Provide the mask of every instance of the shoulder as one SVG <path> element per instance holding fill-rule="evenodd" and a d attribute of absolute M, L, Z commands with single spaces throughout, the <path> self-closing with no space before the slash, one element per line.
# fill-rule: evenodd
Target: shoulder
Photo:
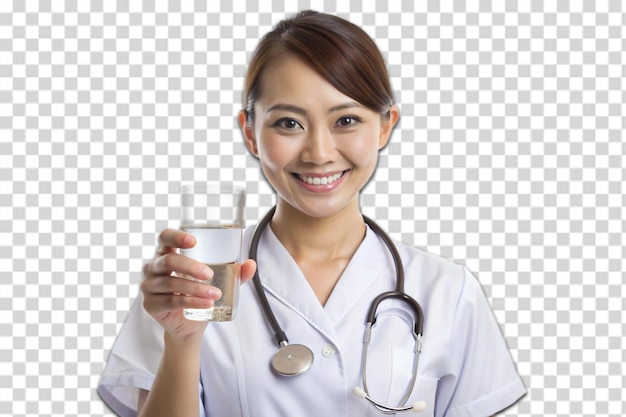
<path fill-rule="evenodd" d="M 435 272 L 439 272 L 439 271 L 451 274 L 463 274 L 464 267 L 461 265 L 449 259 L 443 257 L 409 245 L 401 242 L 396 242 L 396 245 L 406 267 L 416 267 L 427 268 Z"/>
<path fill-rule="evenodd" d="M 483 301 L 484 295 L 481 285 L 475 277 L 465 266 L 435 254 L 430 253 L 403 243 L 397 243 L 397 247 L 403 262 L 405 277 L 405 288 L 407 293 L 412 295 L 432 308 L 439 304 L 447 308 L 449 313 L 453 314 L 463 305 L 468 303 L 472 304 Z"/>
<path fill-rule="evenodd" d="M 434 285 L 435 284 L 457 286 L 463 286 L 466 280 L 471 274 L 464 266 L 443 257 L 403 243 L 399 242 L 396 245 L 402 259 L 407 282 L 418 279 Z"/>

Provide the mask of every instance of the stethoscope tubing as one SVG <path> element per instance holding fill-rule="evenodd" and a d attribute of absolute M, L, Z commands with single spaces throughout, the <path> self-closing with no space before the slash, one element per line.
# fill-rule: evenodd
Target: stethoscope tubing
<path fill-rule="evenodd" d="M 391 239 L 380 226 L 366 216 L 362 216 L 365 222 L 383 241 L 388 248 L 392 256 L 396 273 L 396 286 L 395 291 L 391 291 L 380 294 L 373 301 L 370 307 L 367 317 L 367 322 L 373 325 L 376 321 L 376 310 L 381 301 L 391 298 L 402 299 L 411 307 L 416 318 L 414 331 L 417 336 L 421 337 L 423 330 L 423 312 L 418 302 L 404 292 L 404 269 L 402 263 L 401 258 L 395 245 Z M 288 339 L 275 316 L 263 289 L 257 266 L 252 281 L 264 314 L 270 325 L 274 333 L 274 338 L 279 346 L 283 346 L 288 343 Z M 259 242 L 263 231 L 268 225 L 276 211 L 276 206 L 273 206 L 257 225 L 253 234 L 249 249 L 249 258 L 256 261 Z"/>
<path fill-rule="evenodd" d="M 402 299 L 411 307 L 416 318 L 414 330 L 416 335 L 421 336 L 423 331 L 423 312 L 419 303 L 407 294 L 404 289 L 404 270 L 400 256 L 394 243 L 384 230 L 376 223 L 367 217 L 363 216 L 365 222 L 383 241 L 389 250 L 393 259 L 396 272 L 396 286 L 395 291 L 391 291 L 380 294 L 372 301 L 367 318 L 367 322 L 373 325 L 376 321 L 376 311 L 379 304 L 383 301 L 390 298 Z"/>
<path fill-rule="evenodd" d="M 274 338 L 279 346 L 282 347 L 288 343 L 288 339 L 285 333 L 282 329 L 275 316 L 263 289 L 258 271 L 259 269 L 257 265 L 252 281 L 258 298 L 265 316 L 273 330 L 274 334 Z M 257 225 L 253 234 L 249 249 L 249 258 L 257 261 L 257 251 L 262 232 L 267 226 L 271 220 L 276 210 L 276 206 L 273 206 Z"/>

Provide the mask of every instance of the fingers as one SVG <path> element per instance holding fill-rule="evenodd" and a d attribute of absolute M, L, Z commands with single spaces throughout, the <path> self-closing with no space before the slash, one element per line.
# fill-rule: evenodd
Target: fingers
<path fill-rule="evenodd" d="M 148 313 L 154 317 L 157 317 L 165 313 L 170 313 L 184 309 L 204 309 L 212 307 L 214 304 L 214 300 L 210 299 L 179 295 L 161 295 L 157 297 L 144 297 L 143 306 Z"/>
<path fill-rule="evenodd" d="M 144 280 L 140 286 L 144 295 L 144 308 L 152 314 L 156 314 L 178 310 L 186 308 L 207 308 L 213 305 L 214 301 L 220 298 L 222 294 L 220 290 L 213 286 L 183 278 L 174 276 L 158 276 Z"/>
<path fill-rule="evenodd" d="M 204 264 L 183 255 L 176 253 L 168 253 L 154 259 L 152 262 L 147 265 L 146 275 L 168 276 L 175 272 L 180 275 L 184 275 L 190 277 L 200 280 L 205 280 L 213 278 L 213 270 Z"/>
<path fill-rule="evenodd" d="M 214 300 L 219 299 L 222 295 L 219 289 L 202 282 L 212 278 L 214 274 L 211 268 L 190 258 L 177 253 L 176 249 L 185 249 L 193 247 L 196 243 L 196 239 L 191 235 L 176 229 L 165 229 L 159 236 L 159 247 L 154 258 L 144 266 L 144 279 L 141 284 L 141 290 L 144 296 L 144 308 L 152 315 L 171 312 L 187 308 L 207 308 L 213 305 Z"/>
<path fill-rule="evenodd" d="M 144 308 L 153 316 L 166 314 L 188 308 L 209 308 L 223 295 L 218 288 L 199 281 L 205 281 L 212 278 L 214 274 L 213 270 L 204 264 L 181 254 L 177 253 L 177 249 L 186 249 L 194 247 L 196 243 L 194 236 L 177 229 L 166 229 L 159 234 L 159 247 L 154 258 L 144 266 L 144 279 L 141 285 L 141 290 L 144 296 Z M 241 281 L 246 282 L 254 276 L 257 266 L 255 261 L 249 259 L 241 264 Z"/>
<path fill-rule="evenodd" d="M 257 265 L 255 261 L 251 259 L 247 259 L 241 266 L 241 282 L 243 283 L 249 280 L 253 277 L 257 267 Z"/>
<path fill-rule="evenodd" d="M 172 229 L 164 229 L 159 236 L 159 248 L 156 256 L 171 252 L 177 248 L 186 249 L 191 248 L 196 245 L 196 240 L 194 236 L 180 230 Z"/>
<path fill-rule="evenodd" d="M 212 278 L 213 274 L 212 270 L 199 262 L 193 261 L 194 264 L 189 263 L 185 257 L 176 256 L 175 249 L 186 249 L 194 247 L 196 243 L 196 238 L 192 235 L 176 229 L 164 229 L 159 236 L 159 243 L 160 245 L 154 260 L 151 264 L 147 264 L 144 269 L 144 274 L 152 273 L 159 275 L 168 275 L 175 271 L 179 273 L 191 276 L 198 279 L 208 279 Z M 242 282 L 246 282 L 253 277 L 256 270 L 256 261 L 249 259 L 242 264 L 241 275 Z"/>
<path fill-rule="evenodd" d="M 142 290 L 146 293 L 159 295 L 160 294 L 171 294 L 211 299 L 216 300 L 220 298 L 222 294 L 219 289 L 211 285 L 182 277 L 176 276 L 157 276 L 142 282 Z"/>

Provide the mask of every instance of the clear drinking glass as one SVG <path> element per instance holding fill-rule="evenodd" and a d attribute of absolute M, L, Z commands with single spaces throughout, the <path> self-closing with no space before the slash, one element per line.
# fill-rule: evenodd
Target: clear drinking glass
<path fill-rule="evenodd" d="M 194 248 L 181 250 L 182 254 L 207 265 L 215 272 L 212 280 L 198 281 L 218 287 L 222 292 L 222 297 L 216 301 L 213 307 L 205 309 L 185 309 L 183 313 L 187 319 L 199 321 L 229 321 L 235 318 L 237 310 L 240 280 L 242 234 L 244 226 L 245 188 L 228 183 L 195 183 L 182 185 L 182 215 L 181 230 L 193 235 L 198 240 Z M 197 280 L 186 275 L 182 278 Z"/>

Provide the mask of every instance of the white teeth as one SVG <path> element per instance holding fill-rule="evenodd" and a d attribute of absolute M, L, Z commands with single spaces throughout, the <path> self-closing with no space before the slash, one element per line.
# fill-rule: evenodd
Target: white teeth
<path fill-rule="evenodd" d="M 326 185 L 334 182 L 343 176 L 343 172 L 340 173 L 326 177 L 309 177 L 305 175 L 298 175 L 299 179 L 304 182 L 311 185 Z"/>

